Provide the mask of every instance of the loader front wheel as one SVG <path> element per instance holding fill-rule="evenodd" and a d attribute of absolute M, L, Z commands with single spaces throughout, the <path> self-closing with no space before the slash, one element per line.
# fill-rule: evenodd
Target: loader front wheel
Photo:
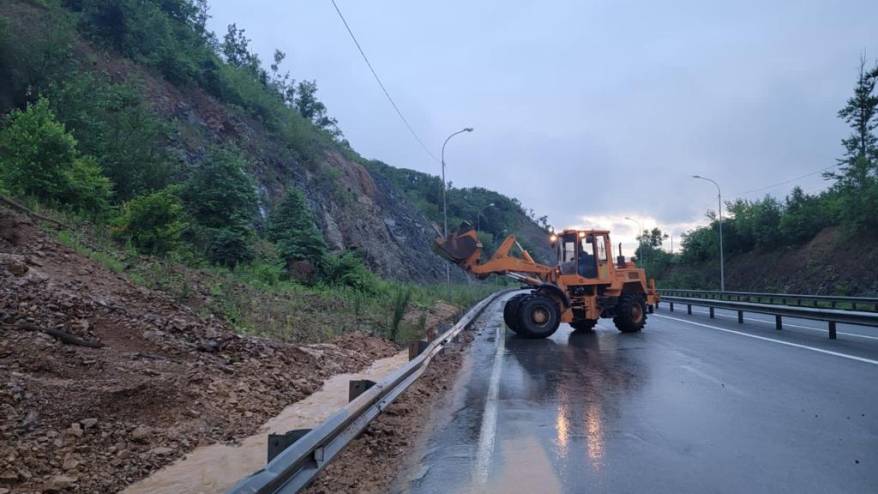
<path fill-rule="evenodd" d="M 637 332 L 642 330 L 645 325 L 647 317 L 647 308 L 643 296 L 636 294 L 628 294 L 621 297 L 616 307 L 614 322 L 618 330 L 624 333 Z"/>
<path fill-rule="evenodd" d="M 526 297 L 519 302 L 518 307 L 518 334 L 528 338 L 546 338 L 552 335 L 557 329 L 560 323 L 560 309 L 555 301 L 548 297 L 536 295 Z"/>
<path fill-rule="evenodd" d="M 524 292 L 523 294 L 519 294 L 512 297 L 506 302 L 503 312 L 504 321 L 511 331 L 518 333 L 518 323 L 519 325 L 518 311 L 519 305 L 522 300 L 530 294 Z"/>

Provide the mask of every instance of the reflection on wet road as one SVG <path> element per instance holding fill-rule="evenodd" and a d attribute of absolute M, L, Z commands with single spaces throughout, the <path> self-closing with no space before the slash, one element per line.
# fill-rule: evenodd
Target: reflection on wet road
<path fill-rule="evenodd" d="M 701 326 L 655 314 L 642 334 L 619 334 L 609 321 L 601 321 L 595 333 L 572 333 L 565 324 L 550 340 L 525 340 L 504 329 L 499 302 L 482 317 L 468 362 L 427 441 L 397 491 L 421 493 L 484 492 L 878 492 L 878 366 L 864 361 L 878 357 L 878 341 L 832 342 L 805 331 L 778 336 L 759 324 L 742 328 L 733 321 L 712 320 L 702 315 L 685 316 Z M 839 353 L 857 352 L 861 361 L 800 349 L 808 345 Z M 744 331 L 763 336 L 752 338 L 710 328 Z M 772 344 L 768 338 L 781 338 L 798 346 Z"/>

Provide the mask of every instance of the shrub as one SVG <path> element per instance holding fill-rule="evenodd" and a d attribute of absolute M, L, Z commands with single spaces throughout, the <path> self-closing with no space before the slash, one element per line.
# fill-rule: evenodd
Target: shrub
<path fill-rule="evenodd" d="M 56 119 L 49 107 L 49 101 L 41 98 L 35 104 L 31 104 L 23 111 L 13 111 L 8 120 L 8 124 L 0 133 L 0 178 L 10 192 L 17 195 L 29 196 L 55 204 L 65 204 L 76 210 L 97 213 L 105 208 L 111 194 L 110 182 L 101 175 L 101 168 L 93 158 L 80 155 L 77 150 L 77 142 Z"/>
<path fill-rule="evenodd" d="M 49 107 L 48 100 L 41 99 L 36 103 L 28 106 L 25 111 L 14 110 L 9 117 L 8 125 L 0 132 L 0 170 L 8 187 L 15 193 L 52 201 L 58 200 L 66 190 L 65 169 L 71 169 L 76 158 L 76 141 L 55 118 Z"/>
<path fill-rule="evenodd" d="M 368 270 L 360 258 L 349 251 L 337 256 L 329 255 L 325 257 L 321 265 L 321 278 L 324 283 L 335 286 L 346 286 L 367 293 L 377 293 L 380 289 L 380 280 L 375 274 Z"/>
<path fill-rule="evenodd" d="M 397 341 L 399 337 L 399 331 L 405 314 L 412 296 L 412 290 L 401 287 L 394 290 L 393 307 L 391 318 L 391 322 L 389 330 L 389 340 Z"/>
<path fill-rule="evenodd" d="M 210 230 L 206 254 L 208 260 L 214 264 L 233 268 L 242 263 L 246 263 L 254 258 L 253 252 L 251 246 L 251 233 L 249 230 L 236 228 L 218 228 Z"/>
<path fill-rule="evenodd" d="M 71 205 L 76 209 L 97 214 L 107 211 L 109 204 L 109 200 L 113 192 L 111 181 L 102 174 L 102 168 L 92 156 L 82 156 L 74 160 L 71 168 L 65 170 L 66 190 L 62 197 L 62 201 Z"/>
<path fill-rule="evenodd" d="M 115 235 L 130 241 L 139 252 L 156 255 L 165 254 L 175 249 L 180 240 L 181 234 L 186 226 L 184 219 L 185 213 L 181 202 L 176 193 L 176 189 L 169 188 L 158 192 L 134 198 L 123 205 L 121 213 L 115 223 Z"/>

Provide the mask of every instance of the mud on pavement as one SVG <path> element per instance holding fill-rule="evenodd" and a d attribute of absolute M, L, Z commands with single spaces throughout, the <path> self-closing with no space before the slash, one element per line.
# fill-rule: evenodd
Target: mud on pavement
<path fill-rule="evenodd" d="M 446 392 L 452 387 L 458 371 L 463 363 L 468 347 L 474 336 L 470 331 L 463 331 L 459 342 L 447 345 L 444 351 L 435 357 L 420 378 L 368 426 L 366 430 L 341 453 L 316 479 L 304 492 L 311 494 L 350 493 L 379 493 L 388 491 L 407 464 L 408 456 L 417 449 L 417 444 L 426 425 L 432 423 L 431 414 L 446 396 Z"/>
<path fill-rule="evenodd" d="M 262 338 L 239 336 L 221 320 L 201 316 L 163 294 L 135 286 L 121 276 L 59 244 L 25 217 L 0 208 L 0 451 L 0 493 L 59 492 L 116 492 L 201 445 L 232 441 L 253 434 L 261 424 L 288 405 L 312 393 L 330 375 L 361 370 L 375 360 L 395 354 L 399 348 L 385 340 L 360 333 L 344 335 L 330 344 L 295 345 Z"/>

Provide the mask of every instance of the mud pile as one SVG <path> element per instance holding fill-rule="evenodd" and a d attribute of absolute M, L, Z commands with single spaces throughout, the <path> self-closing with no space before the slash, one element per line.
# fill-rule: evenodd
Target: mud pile
<path fill-rule="evenodd" d="M 238 336 L 220 320 L 203 317 L 160 293 L 135 286 L 117 274 L 59 244 L 23 216 L 0 207 L 0 492 L 115 492 L 171 462 L 199 445 L 232 441 L 254 433 L 262 423 L 288 405 L 312 393 L 329 375 L 360 370 L 376 359 L 392 355 L 399 349 L 385 340 L 362 334 L 348 334 L 331 344 L 293 345 L 266 339 Z"/>

